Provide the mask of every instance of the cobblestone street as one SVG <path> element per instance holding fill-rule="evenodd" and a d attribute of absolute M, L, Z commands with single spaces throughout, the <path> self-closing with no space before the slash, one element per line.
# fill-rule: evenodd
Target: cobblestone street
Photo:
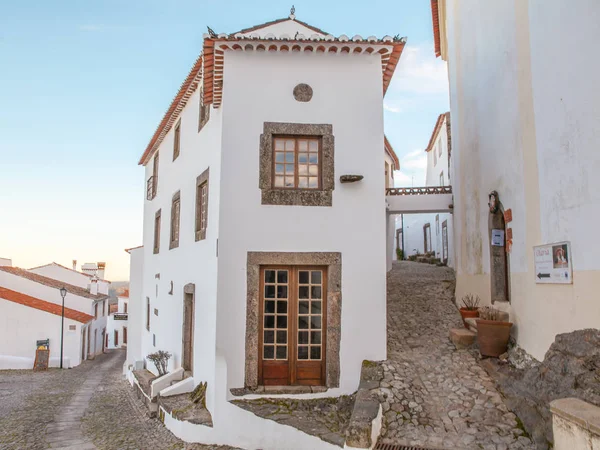
<path fill-rule="evenodd" d="M 455 349 L 448 339 L 448 329 L 462 326 L 460 315 L 452 301 L 454 290 L 454 274 L 450 268 L 410 262 L 396 262 L 388 277 L 388 360 L 384 364 L 384 379 L 381 384 L 380 395 L 384 410 L 384 427 L 381 440 L 385 443 L 452 449 L 494 449 L 533 448 L 517 418 L 505 405 L 492 380 L 480 366 L 478 359 L 472 352 Z"/>
<path fill-rule="evenodd" d="M 133 390 L 121 375 L 125 354 L 121 349 L 85 362 L 77 368 L 67 370 L 51 369 L 45 372 L 19 371 L 0 371 L 0 450 L 11 450 L 59 448 L 76 450 L 81 449 L 119 450 L 124 449 L 148 450 L 177 449 L 200 450 L 225 449 L 221 447 L 185 444 L 169 432 L 158 420 L 147 418 L 147 409 L 135 396 Z"/>

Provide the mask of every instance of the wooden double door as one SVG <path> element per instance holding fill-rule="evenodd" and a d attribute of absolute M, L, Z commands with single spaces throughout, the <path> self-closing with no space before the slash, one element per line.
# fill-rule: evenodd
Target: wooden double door
<path fill-rule="evenodd" d="M 263 266 L 260 271 L 260 283 L 259 372 L 259 384 L 264 385 L 325 385 L 326 326 L 327 272 L 327 267 L 289 266 Z"/>

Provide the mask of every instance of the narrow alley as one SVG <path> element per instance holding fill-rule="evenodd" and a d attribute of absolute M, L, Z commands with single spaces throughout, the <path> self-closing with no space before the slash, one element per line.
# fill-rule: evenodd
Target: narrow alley
<path fill-rule="evenodd" d="M 460 314 L 452 302 L 455 283 L 453 269 L 412 262 L 395 262 L 392 270 L 388 275 L 388 360 L 384 364 L 384 379 L 381 383 L 380 396 L 383 405 L 384 421 L 380 442 L 394 444 L 451 449 L 493 449 L 534 448 L 515 415 L 506 407 L 492 380 L 480 366 L 476 354 L 465 350 L 456 350 L 448 338 L 448 329 L 462 326 Z"/>

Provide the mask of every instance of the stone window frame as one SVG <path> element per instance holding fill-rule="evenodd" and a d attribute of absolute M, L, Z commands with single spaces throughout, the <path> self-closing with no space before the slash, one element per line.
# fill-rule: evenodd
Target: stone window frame
<path fill-rule="evenodd" d="M 211 104 L 204 104 L 204 95 L 203 88 L 200 88 L 199 97 L 199 105 L 198 128 L 199 133 L 208 122 L 210 118 L 210 114 Z"/>
<path fill-rule="evenodd" d="M 326 321 L 326 348 L 325 363 L 326 367 L 325 388 L 339 388 L 340 366 L 341 312 L 342 304 L 342 254 L 338 252 L 247 252 L 247 289 L 245 361 L 245 387 L 254 390 L 258 388 L 259 356 L 259 330 L 260 268 L 267 265 L 298 266 L 327 266 L 327 274 L 328 284 L 327 288 Z"/>
<path fill-rule="evenodd" d="M 205 240 L 206 238 L 208 223 L 209 195 L 210 195 L 209 188 L 209 172 L 210 168 L 207 168 L 202 174 L 197 177 L 196 182 L 196 199 L 195 222 L 195 241 Z M 201 203 L 202 199 L 199 190 L 206 183 L 206 203 L 205 211 L 203 212 Z M 202 219 L 204 219 L 205 226 L 201 229 Z"/>
<path fill-rule="evenodd" d="M 260 137 L 259 168 L 259 187 L 261 191 L 261 205 L 325 206 L 332 206 L 332 193 L 335 187 L 334 160 L 334 143 L 333 128 L 331 124 L 313 124 L 265 122 L 263 132 Z M 279 135 L 299 137 L 319 137 L 321 141 L 321 189 L 301 189 L 273 188 L 273 138 Z"/>
<path fill-rule="evenodd" d="M 153 253 L 157 255 L 160 251 L 160 238 L 161 216 L 161 209 L 160 209 L 155 213 L 154 226 L 154 232 Z"/>
<path fill-rule="evenodd" d="M 171 209 L 170 232 L 170 238 L 169 249 L 173 249 L 179 247 L 180 228 L 181 218 L 181 208 L 180 191 L 177 191 L 172 198 Z M 179 210 L 176 218 L 175 215 L 175 207 L 177 201 L 179 205 Z"/>
<path fill-rule="evenodd" d="M 181 118 L 176 124 L 174 128 L 173 147 L 173 162 L 177 159 L 180 154 L 181 142 Z"/>

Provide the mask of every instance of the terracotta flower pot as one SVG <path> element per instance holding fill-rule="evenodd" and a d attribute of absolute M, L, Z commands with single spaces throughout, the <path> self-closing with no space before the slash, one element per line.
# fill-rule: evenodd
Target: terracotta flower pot
<path fill-rule="evenodd" d="M 468 329 L 469 328 L 465 320 L 465 319 L 470 318 L 474 318 L 479 317 L 479 311 L 477 310 L 469 310 L 465 308 L 460 308 L 459 310 L 463 320 L 464 327 Z"/>
<path fill-rule="evenodd" d="M 477 340 L 479 345 L 480 353 L 485 356 L 497 357 L 506 352 L 510 335 L 510 331 L 513 324 L 508 322 L 485 320 L 479 319 L 477 322 Z"/>

